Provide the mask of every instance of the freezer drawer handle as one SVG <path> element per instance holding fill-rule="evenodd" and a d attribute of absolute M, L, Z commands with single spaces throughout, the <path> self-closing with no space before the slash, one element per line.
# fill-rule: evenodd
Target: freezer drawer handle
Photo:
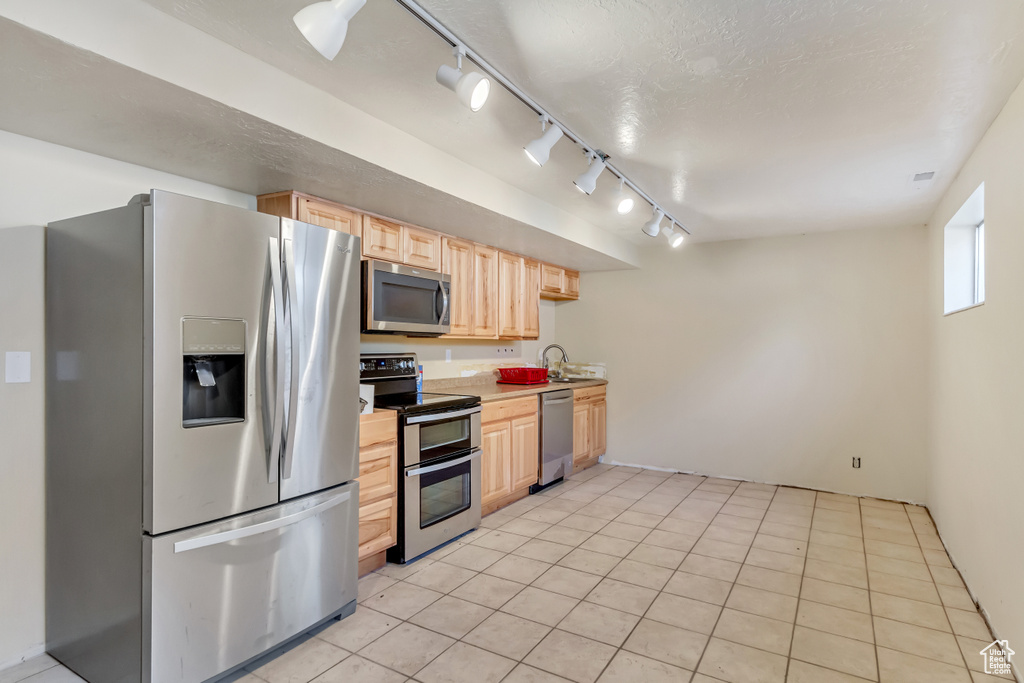
<path fill-rule="evenodd" d="M 174 546 L 174 552 L 178 553 L 228 542 L 268 532 L 292 525 L 319 514 L 349 500 L 351 496 L 351 491 L 347 491 L 335 497 L 309 508 L 288 516 L 262 523 L 187 540 L 176 542 Z"/>
<path fill-rule="evenodd" d="M 419 476 L 419 475 L 450 468 L 464 463 L 479 457 L 482 453 L 482 449 L 476 448 L 469 454 L 463 457 L 450 461 L 425 467 L 408 470 L 406 472 L 407 477 Z"/>
<path fill-rule="evenodd" d="M 411 417 L 406 419 L 406 424 L 424 423 L 445 421 L 451 419 L 481 412 L 482 408 L 479 406 L 457 411 L 445 412 L 445 413 Z"/>

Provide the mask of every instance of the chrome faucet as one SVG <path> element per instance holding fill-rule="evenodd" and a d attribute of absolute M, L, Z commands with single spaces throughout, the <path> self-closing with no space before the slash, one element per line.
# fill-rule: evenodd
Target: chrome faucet
<path fill-rule="evenodd" d="M 543 368 L 548 369 L 549 367 L 547 356 L 548 351 L 553 348 L 558 349 L 562 354 L 562 362 L 564 363 L 568 362 L 568 358 L 565 349 L 557 344 L 551 344 L 545 347 L 541 353 L 542 363 Z"/>

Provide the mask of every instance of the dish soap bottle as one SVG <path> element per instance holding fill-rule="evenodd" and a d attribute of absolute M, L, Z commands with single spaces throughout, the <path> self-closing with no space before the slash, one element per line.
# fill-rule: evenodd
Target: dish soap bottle
<path fill-rule="evenodd" d="M 418 371 L 416 381 L 416 389 L 418 393 L 422 393 L 423 389 L 423 365 L 418 365 Z"/>

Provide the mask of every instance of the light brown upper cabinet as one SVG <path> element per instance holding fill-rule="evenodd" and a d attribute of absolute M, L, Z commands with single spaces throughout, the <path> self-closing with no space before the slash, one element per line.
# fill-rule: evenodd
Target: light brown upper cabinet
<path fill-rule="evenodd" d="M 523 336 L 524 270 L 524 259 L 520 256 L 504 252 L 499 252 L 499 313 L 498 317 L 500 337 L 507 337 L 516 338 Z"/>
<path fill-rule="evenodd" d="M 338 204 L 296 192 L 280 192 L 257 197 L 257 208 L 261 212 L 293 219 L 361 237 L 362 230 L 362 216 L 357 212 Z"/>
<path fill-rule="evenodd" d="M 565 269 L 545 263 L 541 265 L 541 292 L 558 295 L 562 294 L 565 288 L 564 283 Z"/>
<path fill-rule="evenodd" d="M 382 260 L 445 273 L 451 276 L 451 330 L 448 336 L 496 339 L 538 339 L 540 334 L 539 299 L 572 300 L 579 298 L 579 272 L 574 271 L 426 229 L 364 213 L 357 209 L 294 191 L 262 195 L 257 198 L 258 211 L 291 218 L 356 235 L 362 237 L 362 257 Z"/>
<path fill-rule="evenodd" d="M 362 253 L 364 257 L 385 260 L 399 263 L 403 262 L 403 238 L 401 225 L 372 216 L 366 215 L 363 220 L 362 243 Z"/>
<path fill-rule="evenodd" d="M 524 259 L 524 266 L 523 328 L 522 335 L 524 339 L 539 339 L 540 331 L 539 310 L 541 267 L 540 263 L 531 259 Z"/>
<path fill-rule="evenodd" d="M 402 226 L 403 248 L 403 263 L 410 266 L 437 271 L 441 270 L 442 257 L 441 252 L 441 235 L 435 232 L 406 225 Z"/>
<path fill-rule="evenodd" d="M 498 337 L 499 281 L 498 250 L 477 244 L 473 248 L 473 336 L 493 338 Z"/>
<path fill-rule="evenodd" d="M 552 300 L 575 300 L 579 298 L 579 272 L 548 264 L 541 264 L 541 271 L 540 298 Z"/>
<path fill-rule="evenodd" d="M 450 336 L 471 336 L 474 332 L 473 300 L 474 286 L 474 247 L 473 243 L 448 237 L 442 237 L 442 272 L 451 276 L 450 305 Z"/>

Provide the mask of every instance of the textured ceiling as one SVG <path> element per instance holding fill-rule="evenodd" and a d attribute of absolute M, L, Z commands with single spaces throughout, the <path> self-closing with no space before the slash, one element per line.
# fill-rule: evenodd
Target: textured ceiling
<path fill-rule="evenodd" d="M 939 197 L 1024 74 L 1024 1 L 979 2 L 916 0 L 493 0 L 421 0 L 422 5 L 470 46 L 588 142 L 608 152 L 623 171 L 685 223 L 701 241 L 832 229 L 923 224 Z M 346 43 L 333 63 L 320 58 L 295 30 L 290 17 L 309 0 L 279 0 L 254 9 L 250 0 L 147 0 L 150 4 L 344 100 L 485 171 L 608 230 L 642 241 L 638 226 L 647 216 L 642 208 L 624 219 L 611 211 L 614 180 L 606 173 L 593 197 L 581 196 L 570 182 L 585 164 L 579 151 L 563 140 L 543 170 L 526 163 L 520 147 L 540 132 L 532 113 L 499 88 L 482 112 L 471 114 L 433 80 L 437 65 L 451 59 L 448 46 L 392 0 L 370 0 L 351 23 Z M 931 183 L 912 183 L 914 173 L 936 171 Z"/>

